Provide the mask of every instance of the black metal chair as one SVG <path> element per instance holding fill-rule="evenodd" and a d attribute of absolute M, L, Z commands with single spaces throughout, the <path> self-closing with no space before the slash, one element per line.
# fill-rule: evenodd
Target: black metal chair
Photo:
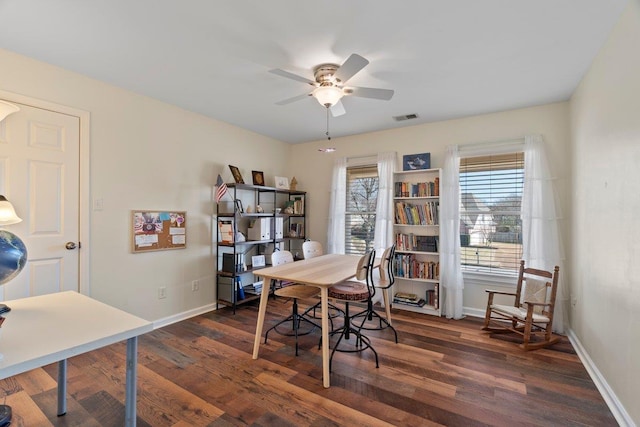
<path fill-rule="evenodd" d="M 320 242 L 308 240 L 303 243 L 302 247 L 304 259 L 308 259 L 323 255 L 323 248 Z M 338 307 L 330 303 L 329 304 L 329 319 L 331 326 L 331 330 L 333 330 L 333 319 L 335 318 L 344 316 L 344 311 Z M 320 310 L 321 306 L 320 301 L 306 310 L 302 315 L 315 319 L 321 319 L 316 313 L 316 310 Z"/>
<path fill-rule="evenodd" d="M 380 261 L 379 272 L 379 278 L 374 280 L 374 287 L 382 292 L 386 313 L 386 318 L 382 317 L 374 308 L 373 302 L 373 298 L 368 299 L 366 309 L 352 316 L 352 322 L 358 329 L 373 330 L 381 330 L 389 327 L 394 333 L 395 337 L 395 342 L 398 343 L 398 335 L 396 329 L 392 326 L 391 321 L 390 302 L 388 296 L 388 289 L 395 283 L 395 277 L 393 271 L 393 259 L 395 252 L 395 244 L 384 251 Z"/>
<path fill-rule="evenodd" d="M 349 313 L 349 304 L 352 302 L 364 302 L 370 299 L 375 293 L 375 288 L 373 284 L 373 267 L 375 255 L 375 251 L 371 251 L 362 256 L 358 264 L 355 277 L 359 281 L 349 280 L 333 286 L 328 289 L 328 298 L 344 302 L 345 306 L 345 317 L 343 326 L 330 332 L 329 337 L 339 335 L 338 339 L 332 349 L 329 366 L 331 371 L 333 357 L 336 351 L 343 352 L 360 352 L 370 349 L 374 354 L 376 362 L 376 368 L 379 367 L 378 357 L 377 353 L 371 344 L 370 339 L 362 334 L 360 329 L 353 327 Z M 352 334 L 355 338 L 353 345 L 346 345 L 347 340 L 351 343 Z M 320 340 L 319 349 L 323 341 Z M 341 348 L 341 343 L 346 344 Z"/>
<path fill-rule="evenodd" d="M 295 355 L 298 356 L 298 336 L 310 334 L 316 329 L 322 328 L 317 324 L 298 312 L 298 300 L 313 297 L 319 295 L 319 289 L 315 287 L 299 284 L 286 283 L 274 290 L 274 294 L 281 297 L 292 298 L 293 301 L 292 314 L 286 318 L 280 321 L 265 332 L 265 344 L 267 343 L 268 333 L 273 330 L 282 335 L 295 337 Z M 277 251 L 272 254 L 272 265 L 274 266 L 283 264 L 294 261 L 293 256 L 290 251 Z M 291 324 L 290 330 L 286 331 L 276 329 L 287 322 Z M 307 330 L 300 332 L 300 327 L 301 323 L 305 323 L 311 327 Z"/>

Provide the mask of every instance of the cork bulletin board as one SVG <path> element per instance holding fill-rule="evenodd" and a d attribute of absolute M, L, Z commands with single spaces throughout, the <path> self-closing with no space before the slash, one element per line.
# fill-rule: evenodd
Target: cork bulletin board
<path fill-rule="evenodd" d="M 176 249 L 182 249 L 186 248 L 186 212 L 150 211 L 134 210 L 132 213 L 132 228 L 131 232 L 132 240 L 132 252 L 136 253 L 163 250 Z"/>

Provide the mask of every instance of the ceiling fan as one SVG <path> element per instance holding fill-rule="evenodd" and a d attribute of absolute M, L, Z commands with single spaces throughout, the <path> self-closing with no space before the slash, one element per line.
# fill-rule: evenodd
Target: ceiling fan
<path fill-rule="evenodd" d="M 363 57 L 354 53 L 341 65 L 329 63 L 317 65 L 314 69 L 314 81 L 281 69 L 275 69 L 268 71 L 274 74 L 311 85 L 316 88 L 310 92 L 277 102 L 276 105 L 285 105 L 303 99 L 308 96 L 314 96 L 320 104 L 328 108 L 335 118 L 346 113 L 340 98 L 344 96 L 354 96 L 384 100 L 390 100 L 394 94 L 393 90 L 386 89 L 359 87 L 345 86 L 348 80 L 365 67 L 370 62 Z"/>

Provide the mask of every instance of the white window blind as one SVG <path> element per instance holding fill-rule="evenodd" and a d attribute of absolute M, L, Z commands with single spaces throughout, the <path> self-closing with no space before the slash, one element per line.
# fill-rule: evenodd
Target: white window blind
<path fill-rule="evenodd" d="M 463 269 L 467 271 L 511 273 L 517 271 L 522 254 L 522 226 L 520 213 L 524 174 L 524 152 L 461 158 L 460 167 L 460 217 L 461 261 Z"/>
<path fill-rule="evenodd" d="M 379 186 L 377 165 L 347 167 L 347 179 L 345 229 L 345 254 L 362 254 L 373 248 L 376 213 L 376 206 Z"/>

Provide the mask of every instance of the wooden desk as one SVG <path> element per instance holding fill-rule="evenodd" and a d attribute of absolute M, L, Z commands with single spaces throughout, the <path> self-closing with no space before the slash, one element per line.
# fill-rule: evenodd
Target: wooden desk
<path fill-rule="evenodd" d="M 263 278 L 263 284 L 260 302 L 253 353 L 253 360 L 258 358 L 260 344 L 270 287 L 270 281 L 274 279 L 291 281 L 320 288 L 321 294 L 322 320 L 321 319 L 322 336 L 323 384 L 325 388 L 330 387 L 329 356 L 329 339 L 328 302 L 328 288 L 338 283 L 351 278 L 355 275 L 360 256 L 354 255 L 329 254 L 309 259 L 267 268 L 255 272 L 255 274 Z"/>
<path fill-rule="evenodd" d="M 126 367 L 125 426 L 132 426 L 136 425 L 137 336 L 153 330 L 152 323 L 78 293 L 70 291 L 9 301 L 5 302 L 12 310 L 8 313 L 0 331 L 0 352 L 3 356 L 0 362 L 0 380 L 58 361 L 58 415 L 64 415 L 66 411 L 66 359 L 87 352 L 127 339 Z"/>

